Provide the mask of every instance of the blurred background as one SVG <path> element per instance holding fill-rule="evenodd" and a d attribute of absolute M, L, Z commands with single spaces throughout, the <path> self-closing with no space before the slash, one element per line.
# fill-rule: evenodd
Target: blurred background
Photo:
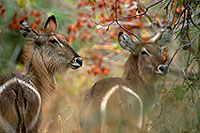
<path fill-rule="evenodd" d="M 65 74 L 56 76 L 58 88 L 53 96 L 44 104 L 43 111 L 43 120 L 41 126 L 41 132 L 64 133 L 79 133 L 79 128 L 78 111 L 81 99 L 97 80 L 108 77 L 121 77 L 123 74 L 123 67 L 125 62 L 129 55 L 129 53 L 121 49 L 117 41 L 117 35 L 119 31 L 128 30 L 128 34 L 134 34 L 143 41 L 148 41 L 156 36 L 160 36 L 167 26 L 171 26 L 173 30 L 173 38 L 165 54 L 171 64 L 169 73 L 163 81 L 158 88 L 159 96 L 158 101 L 149 117 L 145 119 L 145 127 L 151 132 L 170 132 L 174 133 L 183 132 L 200 132 L 200 81 L 199 77 L 200 67 L 200 10 L 200 5 L 198 0 L 192 0 L 188 1 L 180 0 L 153 0 L 151 1 L 139 0 L 63 0 L 0 0 L 0 74 L 14 72 L 23 73 L 23 65 L 22 52 L 23 48 L 26 44 L 26 40 L 20 35 L 18 27 L 19 21 L 23 19 L 28 21 L 32 28 L 41 30 L 47 17 L 53 14 L 55 15 L 58 23 L 58 32 L 66 35 L 69 43 L 79 54 L 84 59 L 84 63 L 83 67 L 77 70 L 68 70 Z M 134 42 L 139 40 L 133 36 Z M 117 24 L 116 19 L 121 24 Z M 116 18 L 116 12 L 118 17 Z"/>

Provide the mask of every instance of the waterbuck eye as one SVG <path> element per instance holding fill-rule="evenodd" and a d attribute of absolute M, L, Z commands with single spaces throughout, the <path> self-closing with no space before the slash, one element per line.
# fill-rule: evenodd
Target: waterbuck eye
<path fill-rule="evenodd" d="M 151 55 L 145 48 L 143 49 L 142 49 L 141 53 L 142 55 L 146 55 L 150 56 Z"/>
<path fill-rule="evenodd" d="M 141 53 L 143 55 L 148 55 L 149 57 L 149 53 L 145 50 L 142 50 Z"/>
<path fill-rule="evenodd" d="M 52 39 L 49 41 L 53 44 L 58 43 L 56 39 Z"/>

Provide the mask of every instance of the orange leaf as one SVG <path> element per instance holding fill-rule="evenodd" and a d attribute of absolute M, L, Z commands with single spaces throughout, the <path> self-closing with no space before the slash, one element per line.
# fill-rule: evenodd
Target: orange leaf
<path fill-rule="evenodd" d="M 137 27 L 140 28 L 144 28 L 146 26 L 142 23 L 140 22 L 142 21 L 137 21 L 136 24 Z"/>
<path fill-rule="evenodd" d="M 181 8 L 179 7 L 178 8 L 177 6 L 176 11 L 178 14 L 181 10 Z"/>
<path fill-rule="evenodd" d="M 75 37 L 73 36 L 67 36 L 67 42 L 70 43 L 74 41 L 75 39 Z"/>
<path fill-rule="evenodd" d="M 41 24 L 42 20 L 40 19 L 34 22 L 38 25 Z"/>
<path fill-rule="evenodd" d="M 92 28 L 93 25 L 90 21 L 87 26 L 89 27 L 87 28 Z"/>
<path fill-rule="evenodd" d="M 76 27 L 80 29 L 81 28 L 85 25 L 84 24 L 80 19 L 77 19 L 76 22 Z"/>
<path fill-rule="evenodd" d="M 6 8 L 2 8 L 0 15 L 3 19 L 4 17 L 4 15 L 6 11 Z"/>
<path fill-rule="evenodd" d="M 30 16 L 35 16 L 36 13 L 33 9 L 30 14 Z"/>
<path fill-rule="evenodd" d="M 37 14 L 36 12 L 34 16 L 37 17 L 39 17 L 43 14 L 41 12 L 37 12 Z"/>
<path fill-rule="evenodd" d="M 86 1 L 82 1 L 78 4 L 77 8 L 78 6 L 78 8 L 86 5 Z"/>

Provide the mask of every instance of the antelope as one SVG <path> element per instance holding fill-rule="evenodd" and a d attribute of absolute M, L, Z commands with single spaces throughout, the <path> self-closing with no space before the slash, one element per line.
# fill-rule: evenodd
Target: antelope
<path fill-rule="evenodd" d="M 26 38 L 31 40 L 31 43 L 25 47 L 24 53 L 24 57 L 25 73 L 23 74 L 11 73 L 0 76 L 0 132 L 13 133 L 34 133 L 39 132 L 39 127 L 41 120 L 40 116 L 41 116 L 42 103 L 53 93 L 56 88 L 55 74 L 61 73 L 65 72 L 68 68 L 76 69 L 82 66 L 82 59 L 73 49 L 67 42 L 66 38 L 64 35 L 56 33 L 57 26 L 57 22 L 55 16 L 53 15 L 48 18 L 42 31 L 37 31 L 31 28 L 27 22 L 23 20 L 21 20 L 19 25 L 21 34 Z"/>
<path fill-rule="evenodd" d="M 159 79 L 167 74 L 168 70 L 168 66 L 166 64 L 166 60 L 162 59 L 161 51 L 160 47 L 156 42 L 162 43 L 162 36 L 154 42 L 134 42 L 128 34 L 120 32 L 118 36 L 118 42 L 122 48 L 129 51 L 130 55 L 128 59 L 125 64 L 125 68 L 124 73 L 122 78 L 114 77 L 101 80 L 95 83 L 89 91 L 83 98 L 80 106 L 80 110 L 79 114 L 80 118 L 80 126 L 83 133 L 119 133 L 130 133 L 143 132 L 143 119 L 148 113 L 150 111 L 156 100 L 157 93 L 156 88 L 156 84 L 160 81 Z"/>

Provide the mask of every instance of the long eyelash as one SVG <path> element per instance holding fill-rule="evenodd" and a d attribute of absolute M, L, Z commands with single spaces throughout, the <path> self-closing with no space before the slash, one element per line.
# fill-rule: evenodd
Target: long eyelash
<path fill-rule="evenodd" d="M 52 41 L 55 41 L 62 47 L 63 47 L 63 44 L 61 43 L 60 42 L 55 36 L 53 40 L 52 38 Z M 55 43 L 56 42 L 54 42 L 54 43 Z M 51 40 L 50 40 L 50 41 L 51 41 Z"/>
<path fill-rule="evenodd" d="M 51 39 L 50 42 L 54 44 L 54 43 L 58 43 L 56 39 Z"/>
<path fill-rule="evenodd" d="M 151 56 L 151 54 L 145 49 L 141 51 L 142 55 L 147 54 L 145 55 Z"/>
<path fill-rule="evenodd" d="M 145 51 L 140 52 L 143 54 L 141 55 L 146 55 L 144 54 L 148 55 L 149 54 Z"/>

